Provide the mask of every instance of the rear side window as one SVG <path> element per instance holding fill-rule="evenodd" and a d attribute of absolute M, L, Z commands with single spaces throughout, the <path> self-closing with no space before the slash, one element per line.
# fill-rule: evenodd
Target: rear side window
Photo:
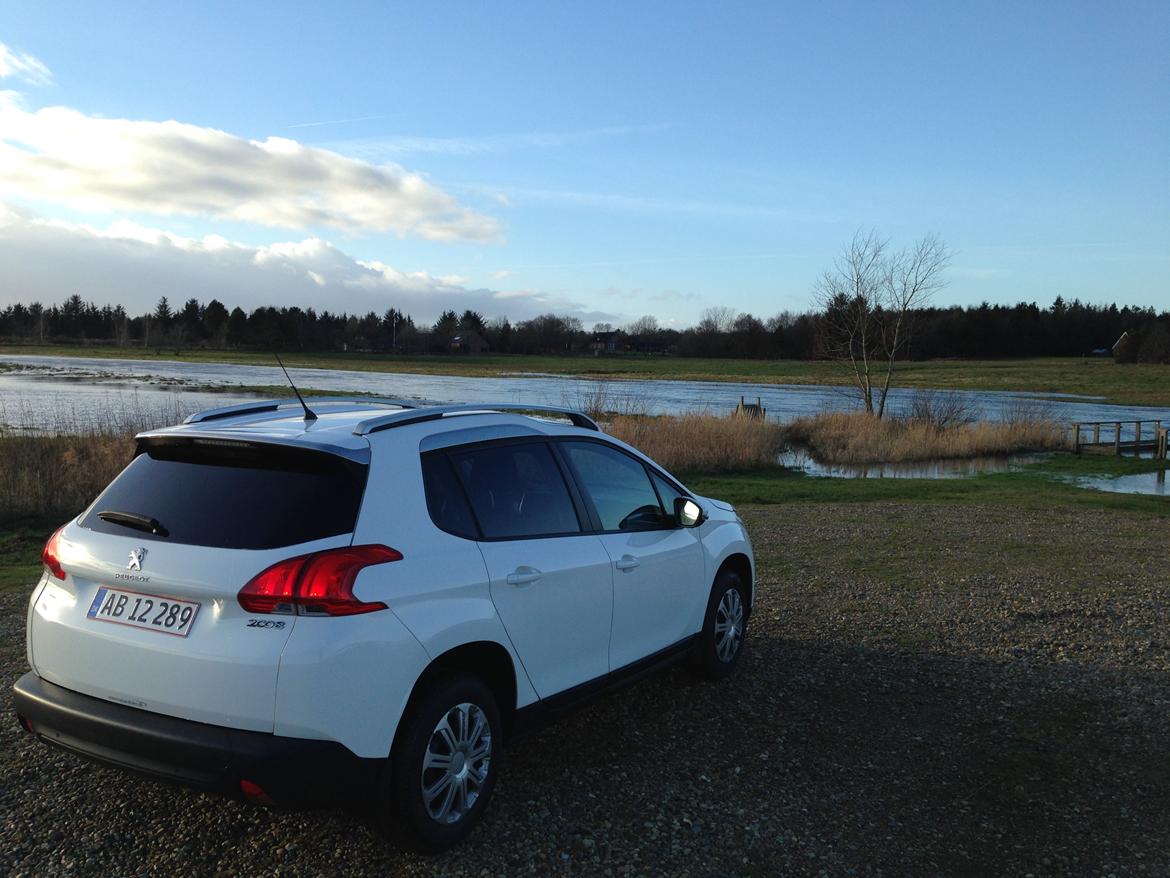
<path fill-rule="evenodd" d="M 450 459 L 465 488 L 484 538 L 517 538 L 581 532 L 580 523 L 563 477 L 548 447 L 542 443 L 526 443 L 482 447 L 450 454 Z"/>
<path fill-rule="evenodd" d="M 353 532 L 366 482 L 368 467 L 327 453 L 267 445 L 201 445 L 185 443 L 153 446 L 143 452 L 103 491 L 80 523 L 93 531 L 192 545 L 233 549 L 271 549 Z M 104 510 L 157 521 L 166 534 L 154 534 L 100 518 Z"/>
<path fill-rule="evenodd" d="M 425 491 L 428 508 L 432 521 L 441 529 L 450 533 L 472 539 L 478 538 L 479 534 L 464 491 L 457 478 L 451 463 L 444 453 L 432 453 L 423 456 L 422 463 Z"/>

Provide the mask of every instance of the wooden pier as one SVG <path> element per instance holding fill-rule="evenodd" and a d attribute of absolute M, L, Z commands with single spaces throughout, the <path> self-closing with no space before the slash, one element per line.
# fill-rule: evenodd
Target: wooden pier
<path fill-rule="evenodd" d="M 1082 422 L 1072 425 L 1074 437 L 1074 449 L 1076 453 L 1088 452 L 1139 455 L 1144 452 L 1151 452 L 1155 459 L 1166 459 L 1168 455 L 1168 439 L 1170 428 L 1163 427 L 1161 420 L 1135 421 Z"/>
<path fill-rule="evenodd" d="M 746 402 L 745 397 L 741 395 L 740 401 L 734 412 L 734 416 L 739 417 L 744 417 L 756 419 L 763 419 L 766 415 L 766 408 L 762 406 L 762 400 L 758 396 L 755 403 Z"/>

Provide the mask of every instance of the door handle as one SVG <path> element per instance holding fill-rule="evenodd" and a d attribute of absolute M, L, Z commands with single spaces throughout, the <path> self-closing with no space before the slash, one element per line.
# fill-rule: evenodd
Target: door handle
<path fill-rule="evenodd" d="M 640 561 L 636 558 L 628 554 L 622 556 L 619 560 L 615 562 L 615 566 L 618 570 L 625 571 L 629 571 L 635 569 L 640 565 Z"/>
<path fill-rule="evenodd" d="M 521 566 L 511 573 L 507 575 L 506 580 L 508 584 L 516 586 L 526 585 L 535 582 L 541 578 L 542 572 L 535 568 L 526 566 Z"/>

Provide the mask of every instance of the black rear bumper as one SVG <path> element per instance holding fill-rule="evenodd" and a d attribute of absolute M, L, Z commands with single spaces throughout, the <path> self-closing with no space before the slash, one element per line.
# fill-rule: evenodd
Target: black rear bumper
<path fill-rule="evenodd" d="M 302 807 L 346 802 L 371 795 L 387 760 L 360 758 L 338 742 L 294 738 L 227 728 L 161 715 L 73 692 L 28 672 L 13 686 L 16 711 L 23 726 L 45 742 L 102 763 L 151 777 L 239 798 L 242 780 L 257 785 L 277 804 Z"/>

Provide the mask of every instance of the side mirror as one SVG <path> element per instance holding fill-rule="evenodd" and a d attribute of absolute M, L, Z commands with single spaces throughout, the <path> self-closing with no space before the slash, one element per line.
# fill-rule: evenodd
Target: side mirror
<path fill-rule="evenodd" d="M 675 519 L 679 526 L 689 528 L 699 525 L 704 519 L 704 515 L 700 506 L 689 498 L 679 497 L 675 499 L 674 508 Z"/>

